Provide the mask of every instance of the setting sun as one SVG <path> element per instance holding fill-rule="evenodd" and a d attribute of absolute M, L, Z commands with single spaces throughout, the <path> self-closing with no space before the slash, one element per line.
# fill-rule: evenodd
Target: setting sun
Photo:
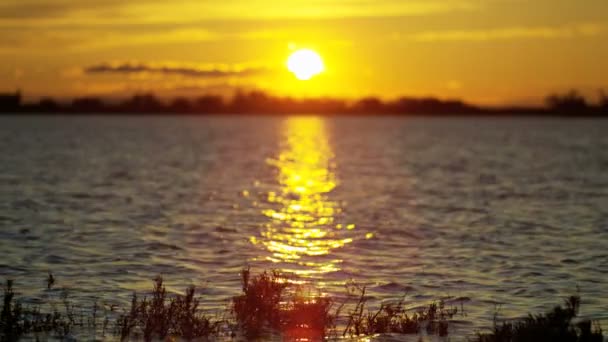
<path fill-rule="evenodd" d="M 301 49 L 292 53 L 287 60 L 287 69 L 291 72 L 300 80 L 307 80 L 320 73 L 324 70 L 324 64 L 319 54 L 314 51 L 307 49 Z"/>

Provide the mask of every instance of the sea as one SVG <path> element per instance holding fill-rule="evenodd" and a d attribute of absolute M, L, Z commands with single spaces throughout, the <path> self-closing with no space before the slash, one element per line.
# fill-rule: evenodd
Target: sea
<path fill-rule="evenodd" d="M 460 340 L 491 328 L 495 319 L 508 320 L 550 310 L 571 295 L 581 295 L 581 316 L 608 324 L 608 120 L 595 119 L 372 116 L 262 116 L 250 115 L 198 116 L 17 116 L 0 116 L 0 282 L 12 278 L 18 296 L 33 304 L 55 295 L 47 289 L 48 273 L 53 273 L 55 289 L 64 289 L 76 306 L 88 310 L 95 301 L 107 307 L 127 307 L 134 292 L 146 294 L 157 274 L 162 276 L 169 292 L 182 294 L 189 285 L 195 285 L 205 311 L 222 312 L 241 290 L 241 270 L 277 270 L 329 297 L 342 298 L 347 284 L 365 286 L 370 307 L 401 299 L 413 311 L 437 300 L 460 309 L 450 324 L 450 340 Z"/>

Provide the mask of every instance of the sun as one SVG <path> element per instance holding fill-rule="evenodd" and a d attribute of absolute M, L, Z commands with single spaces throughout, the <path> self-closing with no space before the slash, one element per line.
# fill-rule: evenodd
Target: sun
<path fill-rule="evenodd" d="M 314 76 L 324 71 L 324 64 L 319 54 L 309 49 L 299 49 L 290 55 L 287 61 L 287 69 L 291 72 L 300 80 L 309 80 Z"/>

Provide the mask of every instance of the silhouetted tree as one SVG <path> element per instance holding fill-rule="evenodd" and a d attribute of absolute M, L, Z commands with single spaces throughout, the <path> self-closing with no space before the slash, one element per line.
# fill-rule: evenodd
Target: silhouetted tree
<path fill-rule="evenodd" d="M 21 104 L 21 94 L 17 92 L 13 94 L 0 94 L 0 111 L 9 113 L 24 112 L 43 112 L 54 113 L 61 111 L 77 114 L 92 113 L 116 113 L 135 114 L 158 113 L 242 113 L 275 114 L 381 114 L 407 115 L 411 114 L 434 115 L 453 115 L 472 114 L 495 115 L 566 115 L 571 116 L 584 115 L 591 116 L 608 115 L 608 96 L 600 89 L 598 105 L 589 105 L 584 97 L 574 90 L 564 94 L 553 94 L 546 98 L 547 108 L 536 107 L 514 107 L 484 108 L 471 105 L 459 100 L 443 100 L 431 97 L 423 98 L 402 97 L 396 100 L 385 102 L 375 97 L 367 97 L 350 104 L 341 99 L 325 98 L 315 98 L 299 99 L 273 96 L 261 91 L 237 92 L 233 98 L 225 102 L 223 97 L 215 95 L 204 95 L 193 100 L 185 97 L 177 97 L 167 105 L 162 102 L 152 93 L 137 94 L 119 104 L 105 103 L 102 99 L 95 97 L 76 98 L 69 104 L 63 105 L 50 98 L 42 98 L 37 104 Z"/>
<path fill-rule="evenodd" d="M 252 91 L 248 93 L 237 92 L 233 98 L 230 104 L 231 110 L 235 113 L 271 113 L 276 111 L 276 106 L 273 106 L 272 98 L 263 92 L 259 91 Z M 276 101 L 274 104 L 276 105 Z"/>
<path fill-rule="evenodd" d="M 326 99 L 319 99 L 312 102 L 312 108 L 306 111 L 306 113 L 317 113 L 334 114 L 338 114 L 346 112 L 346 103 L 340 100 L 330 99 L 324 98 Z"/>
<path fill-rule="evenodd" d="M 383 111 L 384 105 L 380 99 L 373 97 L 368 97 L 361 99 L 354 104 L 353 110 L 358 113 L 380 113 Z"/>
<path fill-rule="evenodd" d="M 415 98 L 403 97 L 395 101 L 388 103 L 386 111 L 398 114 L 434 114 L 443 115 L 470 114 L 479 113 L 480 109 L 474 106 L 468 105 L 461 101 L 457 100 L 448 100 L 444 101 L 434 98 Z"/>
<path fill-rule="evenodd" d="M 213 95 L 203 95 L 205 96 L 198 97 L 195 102 L 195 110 L 200 113 L 220 113 L 225 111 L 225 106 L 223 98 L 221 96 Z"/>
<path fill-rule="evenodd" d="M 73 112 L 86 113 L 100 113 L 106 110 L 105 106 L 102 100 L 98 98 L 94 97 L 85 97 L 81 98 L 73 99 L 71 108 Z"/>
<path fill-rule="evenodd" d="M 602 88 L 600 91 L 599 89 L 599 106 L 600 110 L 606 113 L 608 113 L 608 96 Z"/>
<path fill-rule="evenodd" d="M 176 97 L 171 103 L 169 107 L 169 111 L 176 113 L 187 113 L 191 112 L 192 108 L 190 101 L 187 98 L 183 97 Z"/>
<path fill-rule="evenodd" d="M 0 111 L 5 112 L 18 112 L 21 108 L 21 91 L 17 91 L 14 93 L 0 93 Z"/>
<path fill-rule="evenodd" d="M 161 112 L 165 109 L 162 103 L 156 98 L 154 94 L 148 93 L 150 94 L 136 94 L 131 98 L 127 100 L 121 105 L 122 109 L 128 112 L 143 113 L 157 113 Z"/>
<path fill-rule="evenodd" d="M 558 94 L 552 94 L 546 98 L 546 102 L 550 110 L 562 114 L 575 114 L 577 115 L 584 114 L 588 111 L 589 107 L 584 97 L 575 90 L 572 90 L 567 93 L 562 95 Z"/>
<path fill-rule="evenodd" d="M 58 103 L 53 99 L 48 97 L 46 97 L 39 100 L 38 106 L 41 112 L 54 112 L 60 109 L 60 107 Z"/>

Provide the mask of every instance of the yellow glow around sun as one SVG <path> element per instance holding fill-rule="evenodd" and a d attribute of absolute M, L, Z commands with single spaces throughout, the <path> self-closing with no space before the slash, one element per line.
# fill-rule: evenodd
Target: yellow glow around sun
<path fill-rule="evenodd" d="M 314 76 L 324 71 L 324 64 L 319 54 L 314 51 L 307 49 L 301 49 L 292 53 L 287 60 L 287 69 L 291 72 L 300 80 L 308 80 Z"/>

